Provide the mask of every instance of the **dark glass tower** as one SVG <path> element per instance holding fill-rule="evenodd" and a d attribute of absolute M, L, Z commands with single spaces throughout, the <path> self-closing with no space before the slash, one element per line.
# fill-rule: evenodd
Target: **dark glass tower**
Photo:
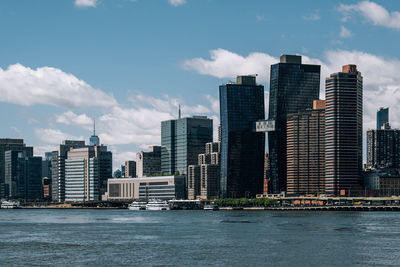
<path fill-rule="evenodd" d="M 326 80 L 326 128 L 325 133 L 326 137 L 325 141 L 326 153 L 326 193 L 332 195 L 348 195 L 355 191 L 359 190 L 363 173 L 362 172 L 362 127 L 363 103 L 362 98 L 363 82 L 361 74 L 354 65 L 343 66 L 342 72 L 332 74 Z"/>
<path fill-rule="evenodd" d="M 231 83 L 219 86 L 221 127 L 221 170 L 220 191 L 221 197 L 250 197 L 263 192 L 263 175 L 265 144 L 265 133 L 253 132 L 254 122 L 265 119 L 264 98 L 264 86 L 256 84 L 256 76 L 237 76 L 237 84 Z"/>
<path fill-rule="evenodd" d="M 180 174 L 187 174 L 188 165 L 193 165 L 197 164 L 198 154 L 204 153 L 204 148 L 206 143 L 212 142 L 213 138 L 213 120 L 208 118 L 205 116 L 192 116 L 194 117 L 180 118 L 175 120 L 163 121 L 161 124 L 161 169 L 163 173 L 173 175 L 176 171 Z"/>
<path fill-rule="evenodd" d="M 389 108 L 385 108 L 381 107 L 377 112 L 377 130 L 380 130 L 384 124 L 389 122 Z"/>
<path fill-rule="evenodd" d="M 287 138 L 286 133 L 286 125 L 287 115 L 291 113 L 296 113 L 300 111 L 313 108 L 313 100 L 319 99 L 320 81 L 320 65 L 313 65 L 301 64 L 301 56 L 286 55 L 282 55 L 280 59 L 280 63 L 271 66 L 270 86 L 269 107 L 269 120 L 275 121 L 275 131 L 268 133 L 268 141 L 270 161 L 270 177 L 272 188 L 271 193 L 279 193 L 286 190 L 286 181 L 287 161 L 286 142 Z"/>

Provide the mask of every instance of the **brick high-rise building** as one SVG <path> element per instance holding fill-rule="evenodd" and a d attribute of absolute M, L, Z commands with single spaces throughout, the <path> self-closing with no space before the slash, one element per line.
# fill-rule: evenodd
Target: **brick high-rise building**
<path fill-rule="evenodd" d="M 332 195 L 348 195 L 359 190 L 362 180 L 363 173 L 362 166 L 362 155 L 363 105 L 363 78 L 355 65 L 347 65 L 342 67 L 342 72 L 334 73 L 329 76 L 326 80 L 326 98 L 325 129 L 326 167 L 325 171 L 326 179 L 326 193 Z"/>
<path fill-rule="evenodd" d="M 307 110 L 288 115 L 287 126 L 287 195 L 302 195 L 311 194 L 316 195 L 325 192 L 325 100 L 315 100 L 313 110 Z"/>

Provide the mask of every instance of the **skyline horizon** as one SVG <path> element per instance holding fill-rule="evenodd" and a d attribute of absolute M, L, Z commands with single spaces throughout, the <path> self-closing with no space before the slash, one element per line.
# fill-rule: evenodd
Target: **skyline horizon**
<path fill-rule="evenodd" d="M 390 107 L 392 119 L 400 115 L 400 109 L 396 104 L 400 94 L 400 79 L 396 72 L 400 67 L 400 58 L 397 54 L 396 40 L 400 40 L 398 33 L 400 22 L 396 15 L 400 7 L 395 1 L 359 1 L 324 3 L 309 1 L 303 5 L 289 0 L 294 10 L 284 9 L 285 3 L 266 3 L 256 0 L 251 6 L 243 2 L 211 1 L 200 3 L 193 1 L 107 1 L 71 1 L 56 2 L 44 0 L 39 6 L 23 1 L 26 5 L 16 5 L 10 0 L 1 3 L 4 40 L 0 68 L 0 114 L 5 127 L 0 131 L 0 136 L 22 138 L 26 143 L 35 147 L 35 155 L 43 155 L 65 139 L 89 140 L 94 117 L 97 121 L 100 140 L 114 152 L 114 166 L 119 166 L 124 160 L 132 159 L 137 151 L 144 150 L 150 145 L 160 144 L 160 121 L 178 118 L 178 105 L 181 103 L 183 116 L 206 115 L 214 120 L 214 133 L 219 121 L 218 87 L 239 75 L 258 73 L 257 80 L 265 89 L 266 115 L 268 107 L 270 65 L 278 62 L 281 54 L 301 54 L 304 63 L 321 65 L 321 99 L 324 99 L 325 79 L 332 73 L 340 71 L 343 64 L 356 64 L 365 78 L 364 95 L 364 131 L 374 128 L 378 107 Z M 400 128 L 400 122 L 391 119 L 392 128 Z M 275 24 L 282 17 L 287 19 L 287 23 Z M 243 16 L 230 16 L 239 9 Z M 204 20 L 202 14 L 208 14 L 208 19 Z"/>

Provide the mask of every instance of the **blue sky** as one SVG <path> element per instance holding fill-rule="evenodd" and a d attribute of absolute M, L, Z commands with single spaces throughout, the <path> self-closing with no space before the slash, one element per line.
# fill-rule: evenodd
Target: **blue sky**
<path fill-rule="evenodd" d="M 364 130 L 374 126 L 376 108 L 389 105 L 392 125 L 398 127 L 400 88 L 400 57 L 398 47 L 400 40 L 400 1 L 308 1 L 218 0 L 46 0 L 1 0 L 0 5 L 0 117 L 2 124 L 0 136 L 25 138 L 27 144 L 35 146 L 35 152 L 39 155 L 52 150 L 65 138 L 88 138 L 91 133 L 92 118 L 96 118 L 101 141 L 113 149 L 115 168 L 124 160 L 133 159 L 136 152 L 145 149 L 149 145 L 160 143 L 160 121 L 177 117 L 179 103 L 183 105 L 183 115 L 201 114 L 211 116 L 218 124 L 218 86 L 232 79 L 239 74 L 258 74 L 258 81 L 265 86 L 268 101 L 269 66 L 277 62 L 280 54 L 303 54 L 303 61 L 322 65 L 322 81 L 332 72 L 340 71 L 341 65 L 356 63 L 364 77 Z M 324 90 L 322 82 L 321 91 L 322 99 Z"/>

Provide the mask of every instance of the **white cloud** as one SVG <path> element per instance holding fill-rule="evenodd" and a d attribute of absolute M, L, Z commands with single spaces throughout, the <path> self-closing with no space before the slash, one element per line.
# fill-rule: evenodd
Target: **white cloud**
<path fill-rule="evenodd" d="M 67 125 L 76 125 L 80 126 L 85 129 L 90 130 L 93 128 L 93 119 L 89 117 L 85 114 L 82 114 L 78 115 L 71 111 L 68 111 L 60 115 L 55 115 L 55 118 L 57 123 L 61 123 Z"/>
<path fill-rule="evenodd" d="M 168 1 L 171 5 L 176 6 L 182 5 L 186 3 L 186 0 L 168 0 Z"/>
<path fill-rule="evenodd" d="M 70 134 L 64 133 L 57 129 L 47 129 L 39 128 L 34 130 L 37 138 L 44 143 L 48 145 L 57 145 L 62 143 L 62 141 L 67 140 L 84 140 L 84 137 L 80 136 L 80 137 L 75 136 Z"/>
<path fill-rule="evenodd" d="M 98 0 L 75 0 L 75 6 L 80 7 L 96 7 L 98 2 Z"/>
<path fill-rule="evenodd" d="M 0 101 L 27 106 L 38 104 L 44 104 L 68 108 L 87 107 L 105 107 L 115 105 L 116 101 L 113 96 L 107 94 L 100 90 L 92 88 L 90 85 L 71 74 L 66 73 L 59 69 L 50 67 L 42 67 L 35 70 L 17 63 L 4 70 L 0 67 Z"/>
<path fill-rule="evenodd" d="M 396 11 L 390 12 L 382 6 L 376 3 L 369 1 L 363 1 L 356 4 L 349 5 L 343 4 L 339 5 L 338 9 L 343 15 L 342 21 L 346 21 L 350 18 L 353 13 L 359 13 L 370 22 L 375 25 L 389 28 L 400 29 L 400 12 Z"/>
<path fill-rule="evenodd" d="M 251 53 L 246 57 L 237 54 L 224 49 L 210 50 L 211 59 L 196 58 L 184 61 L 183 68 L 187 70 L 194 70 L 201 74 L 214 76 L 220 78 L 233 78 L 238 75 L 258 74 L 258 82 L 267 82 L 269 79 L 269 66 L 280 61 L 276 58 L 264 53 L 255 52 Z"/>
<path fill-rule="evenodd" d="M 313 21 L 320 20 L 321 18 L 319 14 L 319 10 L 317 10 L 307 15 L 301 17 L 305 20 L 309 20 Z"/>
<path fill-rule="evenodd" d="M 344 26 L 342 24 L 340 32 L 340 37 L 344 38 L 348 38 L 352 36 L 352 32 Z"/>
<path fill-rule="evenodd" d="M 215 113 L 219 113 L 220 112 L 219 99 L 217 99 L 213 97 L 210 95 L 206 95 L 207 100 L 210 102 L 212 111 Z"/>

